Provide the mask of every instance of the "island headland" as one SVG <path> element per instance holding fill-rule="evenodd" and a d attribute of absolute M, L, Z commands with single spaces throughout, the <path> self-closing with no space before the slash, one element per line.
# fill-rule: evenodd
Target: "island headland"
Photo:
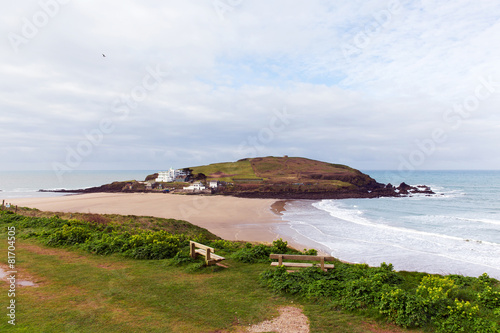
<path fill-rule="evenodd" d="M 81 193 L 126 193 L 143 192 L 171 193 L 197 195 L 201 194 L 210 195 L 220 195 L 251 198 L 284 199 L 334 199 L 357 198 L 397 197 L 418 194 L 430 195 L 435 194 L 427 185 L 410 186 L 403 182 L 397 186 L 379 183 L 368 175 L 346 165 L 335 164 L 299 157 L 270 157 L 243 158 L 235 162 L 216 163 L 207 165 L 160 172 L 149 175 L 142 181 L 133 180 L 116 182 L 86 189 L 68 190 L 54 190 L 58 192 Z"/>

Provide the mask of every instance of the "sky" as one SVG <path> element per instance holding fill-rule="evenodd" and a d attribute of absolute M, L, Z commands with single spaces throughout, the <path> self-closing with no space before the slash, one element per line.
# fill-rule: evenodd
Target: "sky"
<path fill-rule="evenodd" d="M 500 5 L 495 1 L 423 1 L 227 0 L 141 1 L 131 0 L 37 0 L 3 1 L 0 21 L 0 170 L 53 170 L 59 175 L 78 170 L 164 170 L 260 156 L 298 156 L 347 165 L 364 170 L 500 169 L 499 143 L 500 139 Z"/>

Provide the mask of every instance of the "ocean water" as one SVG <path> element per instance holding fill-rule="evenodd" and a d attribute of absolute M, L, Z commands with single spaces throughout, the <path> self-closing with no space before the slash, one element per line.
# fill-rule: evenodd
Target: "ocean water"
<path fill-rule="evenodd" d="M 0 171 L 0 199 L 8 201 L 8 199 L 13 198 L 46 197 L 65 195 L 65 193 L 39 192 L 40 189 L 48 190 L 61 189 L 71 190 L 88 188 L 98 186 L 116 181 L 137 180 L 143 181 L 146 176 L 158 171 L 145 170 L 133 171 L 74 171 L 68 172 L 60 177 L 53 171 Z"/>
<path fill-rule="evenodd" d="M 428 196 L 422 195 L 400 198 L 354 199 L 334 200 L 300 200 L 287 202 L 286 211 L 282 217 L 288 227 L 281 226 L 278 232 L 293 237 L 299 242 L 308 241 L 331 255 L 343 260 L 377 266 L 384 262 L 393 264 L 396 270 L 418 271 L 441 274 L 460 274 L 470 276 L 478 276 L 485 273 L 500 280 L 500 171 L 415 171 L 404 175 L 405 182 L 411 185 L 425 184 L 431 186 L 436 195 Z M 396 184 L 402 178 L 392 172 L 378 171 L 363 171 L 380 182 Z"/>

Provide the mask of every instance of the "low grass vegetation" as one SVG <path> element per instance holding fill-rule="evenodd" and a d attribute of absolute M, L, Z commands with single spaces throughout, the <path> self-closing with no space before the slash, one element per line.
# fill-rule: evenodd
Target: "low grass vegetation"
<path fill-rule="evenodd" d="M 206 175 L 208 180 L 217 180 L 231 182 L 234 177 L 239 178 L 250 179 L 254 179 L 258 178 L 255 173 L 249 160 L 241 160 L 236 162 L 218 163 L 202 166 L 192 167 L 192 173 L 195 174 L 202 173 Z"/>
<path fill-rule="evenodd" d="M 269 245 L 225 241 L 203 229 L 183 221 L 146 217 L 82 214 L 55 214 L 20 208 L 18 214 L 4 210 L 0 211 L 0 249 L 7 259 L 9 227 L 15 227 L 16 268 L 20 278 L 35 282 L 35 287 L 16 287 L 16 326 L 9 325 L 7 316 L 0 323 L 0 331 L 14 330 L 22 332 L 244 332 L 246 327 L 277 316 L 279 306 L 290 305 L 299 306 L 310 319 L 311 332 L 500 332 L 500 284 L 485 274 L 477 278 L 454 275 L 444 276 L 410 272 L 395 272 L 390 264 L 373 267 L 335 262 L 335 268 L 324 272 L 316 268 L 307 268 L 291 273 L 283 267 L 270 268 L 269 253 L 300 253 L 315 254 L 315 249 L 301 252 L 289 248 L 286 242 L 278 240 Z M 217 253 L 227 258 L 224 263 L 228 268 L 205 266 L 202 258 L 192 259 L 189 255 L 189 240 L 194 240 L 215 248 Z M 9 303 L 8 284 L 4 279 L 0 301 L 5 305 Z"/>

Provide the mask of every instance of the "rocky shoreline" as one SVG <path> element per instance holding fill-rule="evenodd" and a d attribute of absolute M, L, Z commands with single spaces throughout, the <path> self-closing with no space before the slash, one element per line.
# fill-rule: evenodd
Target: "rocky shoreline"
<path fill-rule="evenodd" d="M 430 187 L 425 185 L 411 186 L 403 182 L 397 187 L 390 184 L 385 185 L 380 183 L 372 184 L 370 186 L 353 189 L 341 189 L 334 191 L 299 190 L 259 191 L 233 191 L 229 192 L 219 191 L 214 191 L 211 195 L 221 195 L 248 198 L 283 199 L 312 199 L 316 200 L 327 199 L 369 198 L 390 197 L 405 197 L 415 195 L 434 195 L 435 193 Z M 135 189 L 125 186 L 119 182 L 85 189 L 69 190 L 64 189 L 56 190 L 39 190 L 39 192 L 52 192 L 73 194 L 94 193 L 162 193 L 162 191 L 155 190 Z M 198 193 L 205 195 L 207 193 Z"/>
<path fill-rule="evenodd" d="M 328 199 L 341 199 L 364 198 L 397 197 L 409 197 L 415 195 L 434 195 L 436 194 L 430 187 L 425 185 L 412 186 L 402 183 L 396 187 L 389 184 L 373 189 L 355 189 L 332 191 L 319 191 L 297 192 L 245 192 L 232 194 L 237 197 L 252 198 L 286 199 L 311 199 L 315 200 Z"/>

